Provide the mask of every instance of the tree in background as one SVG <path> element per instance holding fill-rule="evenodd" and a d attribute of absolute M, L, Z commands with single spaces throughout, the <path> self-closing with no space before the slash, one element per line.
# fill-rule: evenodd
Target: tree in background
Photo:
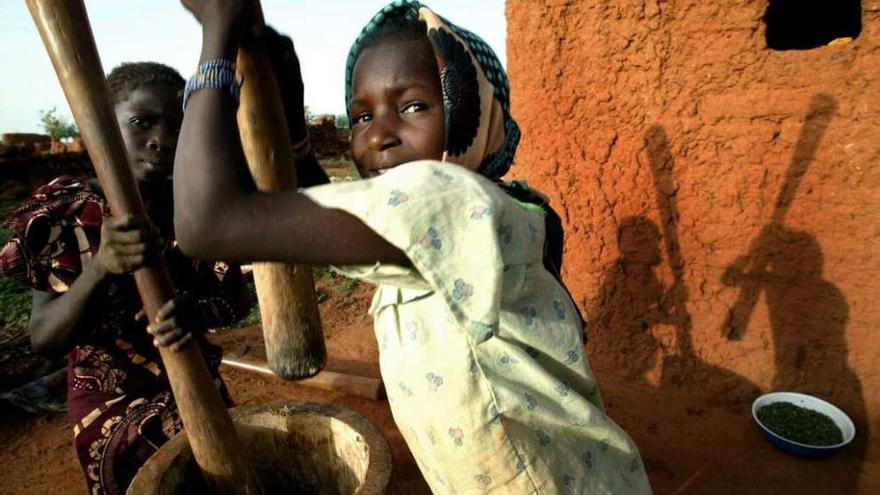
<path fill-rule="evenodd" d="M 40 120 L 45 133 L 49 135 L 53 141 L 60 141 L 67 138 L 79 137 L 79 130 L 75 123 L 62 116 L 58 115 L 56 106 L 47 111 L 40 111 Z"/>
<path fill-rule="evenodd" d="M 307 125 L 313 125 L 316 123 L 317 119 L 317 115 L 311 111 L 309 106 L 305 104 L 304 109 L 304 114 L 306 121 Z"/>
<path fill-rule="evenodd" d="M 336 116 L 335 122 L 336 128 L 341 129 L 347 129 L 351 126 L 349 124 L 349 119 L 348 115 L 341 114 Z"/>

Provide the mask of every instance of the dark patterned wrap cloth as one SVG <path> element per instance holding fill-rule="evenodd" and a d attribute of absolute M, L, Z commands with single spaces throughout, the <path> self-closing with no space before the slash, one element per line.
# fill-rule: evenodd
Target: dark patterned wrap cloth
<path fill-rule="evenodd" d="M 160 357 L 144 324 L 134 319 L 142 304 L 131 275 L 106 280 L 92 297 L 89 312 L 81 323 L 87 333 L 68 355 L 68 412 L 74 435 L 74 445 L 92 495 L 124 493 L 140 466 L 168 439 L 181 430 L 182 426 Z M 76 179 L 61 176 L 37 190 L 32 199 L 13 213 L 6 221 L 6 226 L 14 231 L 14 237 L 0 252 L 0 274 L 18 279 L 37 290 L 60 295 L 66 291 L 97 251 L 100 241 L 100 228 L 106 209 L 103 197 Z M 242 290 L 241 272 L 236 266 L 196 261 L 183 255 L 172 240 L 166 243 L 164 257 L 177 288 L 191 295 L 210 325 L 215 328 L 231 324 L 247 314 L 250 304 Z M 199 337 L 199 344 L 224 400 L 230 402 L 225 386 L 218 373 L 222 350 Z"/>

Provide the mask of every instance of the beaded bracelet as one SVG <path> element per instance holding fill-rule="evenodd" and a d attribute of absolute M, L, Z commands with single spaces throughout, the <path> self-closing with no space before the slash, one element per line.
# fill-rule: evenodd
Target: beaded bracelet
<path fill-rule="evenodd" d="M 236 104 L 238 104 L 240 95 L 240 84 L 235 77 L 235 66 L 233 62 L 223 59 L 212 59 L 201 64 L 195 74 L 186 83 L 183 100 L 183 107 L 185 111 L 190 96 L 195 92 L 207 88 L 226 90 L 232 96 Z"/>

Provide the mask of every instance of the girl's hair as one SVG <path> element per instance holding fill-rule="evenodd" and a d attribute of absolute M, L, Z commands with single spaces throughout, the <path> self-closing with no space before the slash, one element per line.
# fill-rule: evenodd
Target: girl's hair
<path fill-rule="evenodd" d="M 399 41 L 403 42 L 416 41 L 424 41 L 430 49 L 430 44 L 427 35 L 427 25 L 416 17 L 412 17 L 409 12 L 401 11 L 388 15 L 381 24 L 375 25 L 374 29 L 367 29 L 367 33 L 361 42 L 358 52 L 358 56 L 366 49 L 387 41 Z"/>
<path fill-rule="evenodd" d="M 412 12 L 404 11 L 395 11 L 389 13 L 378 23 L 375 18 L 363 31 L 363 36 L 356 41 L 349 58 L 346 80 L 346 109 L 348 113 L 350 106 L 352 89 L 351 85 L 354 66 L 361 55 L 365 50 L 385 42 L 418 42 L 420 52 L 433 55 L 433 48 L 427 34 L 427 25 L 416 16 L 412 16 Z"/>
<path fill-rule="evenodd" d="M 123 63 L 112 70 L 107 77 L 107 81 L 114 103 L 118 103 L 126 99 L 132 92 L 145 85 L 160 85 L 183 91 L 185 84 L 185 79 L 174 69 L 158 62 L 138 62 L 134 63 Z"/>

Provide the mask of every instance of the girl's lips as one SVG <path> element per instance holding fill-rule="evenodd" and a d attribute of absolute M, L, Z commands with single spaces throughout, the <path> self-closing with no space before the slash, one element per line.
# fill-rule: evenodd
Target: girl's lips
<path fill-rule="evenodd" d="M 145 169 L 151 172 L 161 172 L 170 171 L 172 168 L 171 163 L 142 160 L 140 163 L 144 166 Z"/>

